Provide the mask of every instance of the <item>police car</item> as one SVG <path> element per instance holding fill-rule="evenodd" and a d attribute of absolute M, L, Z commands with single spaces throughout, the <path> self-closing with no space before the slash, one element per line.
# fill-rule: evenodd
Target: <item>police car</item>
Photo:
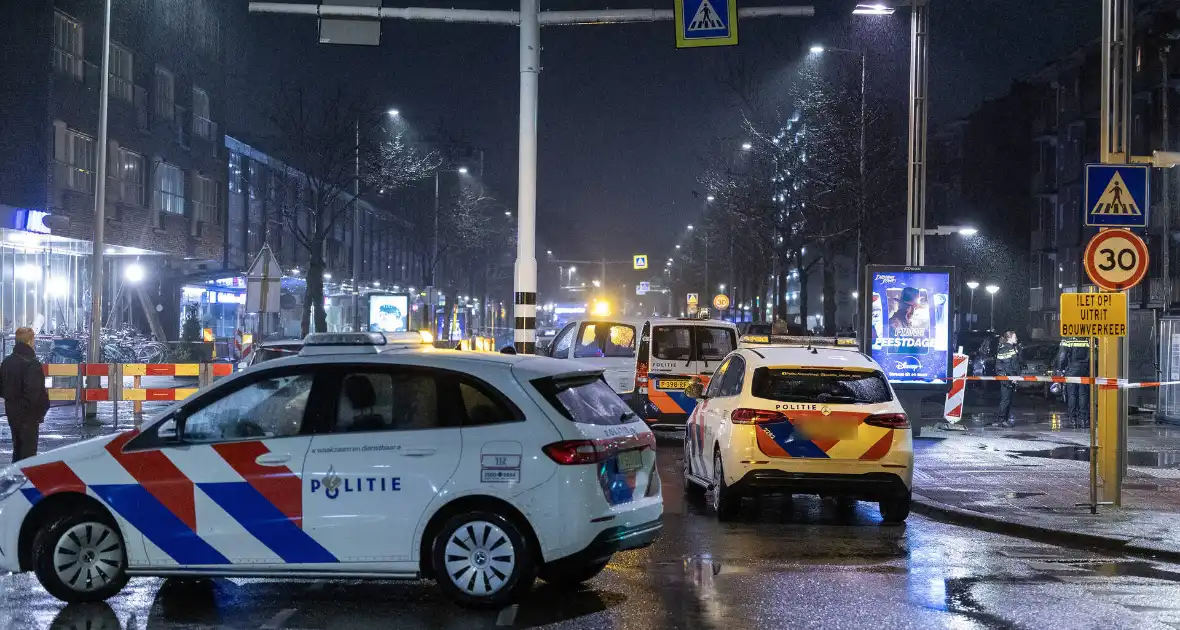
<path fill-rule="evenodd" d="M 766 493 L 809 494 L 878 502 L 884 522 L 902 522 L 909 514 L 913 463 L 912 436 L 907 416 L 878 364 L 857 350 L 853 339 L 831 339 L 746 336 L 718 368 L 706 389 L 696 382 L 686 393 L 700 399 L 686 426 L 684 465 L 685 489 L 700 494 L 712 488 L 712 505 L 720 519 L 734 516 L 743 497 Z"/>
<path fill-rule="evenodd" d="M 139 430 L 93 439 L 21 461 L 0 471 L 0 571 L 34 571 L 47 592 L 67 602 L 103 600 L 119 592 L 132 576 L 294 577 L 299 578 L 433 578 L 450 597 L 467 606 L 501 606 L 524 594 L 537 576 L 559 586 L 575 586 L 600 572 L 615 552 L 649 545 L 661 531 L 662 500 L 653 435 L 602 379 L 601 369 L 536 357 L 447 351 L 387 350 L 382 334 L 310 334 L 299 356 L 269 361 L 226 378 L 167 410 Z"/>

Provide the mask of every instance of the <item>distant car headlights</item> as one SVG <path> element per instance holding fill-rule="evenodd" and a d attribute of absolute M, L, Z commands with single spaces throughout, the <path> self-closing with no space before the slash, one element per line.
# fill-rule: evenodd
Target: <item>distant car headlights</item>
<path fill-rule="evenodd" d="M 15 466 L 10 466 L 0 471 L 0 501 L 13 494 L 23 486 L 27 481 L 25 475 Z"/>

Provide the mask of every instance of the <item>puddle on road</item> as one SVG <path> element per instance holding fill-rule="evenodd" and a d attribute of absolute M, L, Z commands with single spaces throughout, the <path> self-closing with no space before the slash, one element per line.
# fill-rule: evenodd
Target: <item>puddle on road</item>
<path fill-rule="evenodd" d="M 1128 451 L 1127 456 L 1127 464 L 1133 466 L 1164 468 L 1180 468 L 1180 452 L 1174 451 Z M 1089 446 L 1071 446 L 1058 447 L 1050 449 L 1019 451 L 1010 451 L 1016 456 L 1027 457 L 1084 461 L 1089 461 L 1090 453 Z"/>

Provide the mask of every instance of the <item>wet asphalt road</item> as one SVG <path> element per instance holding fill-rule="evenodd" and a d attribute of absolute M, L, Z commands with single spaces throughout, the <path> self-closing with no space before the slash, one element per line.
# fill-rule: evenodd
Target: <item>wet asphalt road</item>
<path fill-rule="evenodd" d="M 46 594 L 31 575 L 0 576 L 0 629 L 51 628 L 151 628 L 334 629 L 338 628 L 463 629 L 506 627 L 615 628 L 1105 628 L 1180 628 L 1180 566 L 1071 550 L 939 523 L 913 514 L 905 526 L 882 526 L 875 505 L 859 504 L 853 511 L 812 498 L 747 502 L 737 523 L 718 524 L 704 503 L 682 497 L 678 443 L 661 444 L 660 461 L 665 493 L 665 530 L 659 542 L 647 550 L 618 554 L 607 570 L 580 592 L 558 593 L 540 581 L 527 601 L 502 611 L 472 612 L 454 607 L 428 583 L 328 581 L 219 580 L 187 583 L 154 579 L 134 579 L 123 593 L 106 604 L 66 607 Z"/>

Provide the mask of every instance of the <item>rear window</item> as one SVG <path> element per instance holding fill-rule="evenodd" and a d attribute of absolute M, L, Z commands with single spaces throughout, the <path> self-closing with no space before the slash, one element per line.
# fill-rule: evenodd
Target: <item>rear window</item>
<path fill-rule="evenodd" d="M 843 404 L 874 404 L 892 401 L 892 395 L 885 379 L 881 372 L 810 369 L 791 369 L 759 368 L 754 371 L 752 383 L 752 393 L 755 397 L 784 402 L 805 402 Z"/>
<path fill-rule="evenodd" d="M 602 322 L 582 324 L 575 350 L 575 358 L 633 358 L 635 354 L 635 328 L 628 325 Z"/>
<path fill-rule="evenodd" d="M 546 378 L 533 381 L 533 384 L 552 406 L 568 419 L 576 423 L 611 426 L 629 423 L 635 419 L 635 415 L 630 409 L 601 377 L 562 379 Z"/>

